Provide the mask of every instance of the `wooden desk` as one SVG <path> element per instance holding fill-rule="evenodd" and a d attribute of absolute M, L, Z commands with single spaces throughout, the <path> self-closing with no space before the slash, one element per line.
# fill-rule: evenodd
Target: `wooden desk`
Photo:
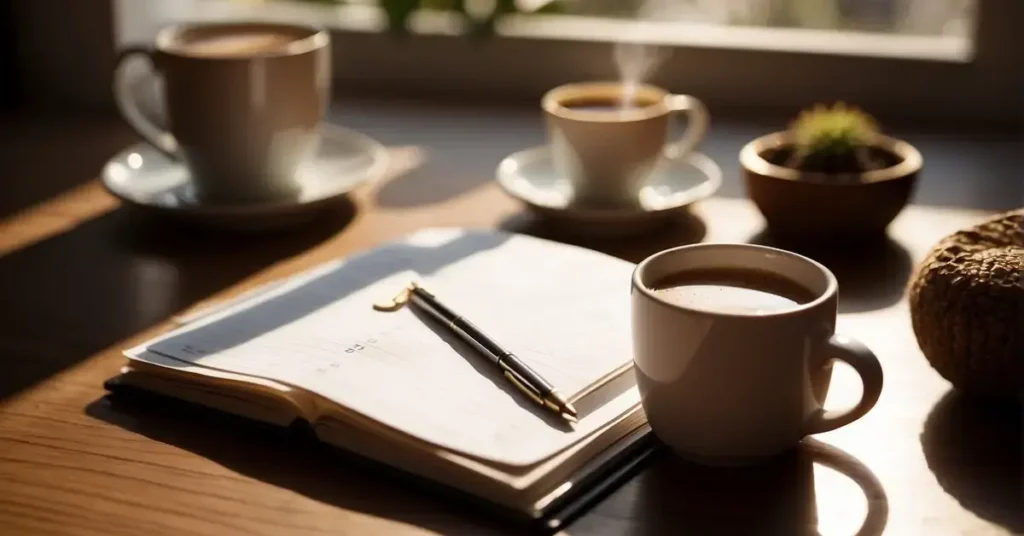
<path fill-rule="evenodd" d="M 166 328 L 174 314 L 206 300 L 218 300 L 333 257 L 364 249 L 428 225 L 495 226 L 551 237 L 553 232 L 524 215 L 521 208 L 486 180 L 447 198 L 424 203 L 392 202 L 403 188 L 418 188 L 407 175 L 355 193 L 353 206 L 301 231 L 243 238 L 172 228 L 136 216 L 108 197 L 96 182 L 58 182 L 69 173 L 91 176 L 108 153 L 130 138 L 119 126 L 97 126 L 66 134 L 84 154 L 78 160 L 52 156 L 53 135 L 22 148 L 56 170 L 20 185 L 7 176 L 0 190 L 39 203 L 7 212 L 0 225 L 0 532 L 6 534 L 342 534 L 501 533 L 504 528 L 462 507 L 404 486 L 312 445 L 205 412 L 153 405 L 128 407 L 105 400 L 102 385 L 124 362 L 119 351 Z M 840 278 L 842 302 L 839 330 L 865 341 L 882 360 L 886 385 L 876 409 L 859 422 L 825 435 L 769 466 L 743 470 L 704 470 L 665 455 L 563 532 L 567 534 L 853 534 L 861 528 L 862 534 L 996 534 L 1022 531 L 1020 416 L 981 411 L 957 397 L 924 360 L 913 338 L 902 290 L 911 267 L 939 237 L 983 217 L 980 212 L 912 206 L 892 225 L 890 241 L 847 255 L 818 254 Z M 678 228 L 631 241 L 572 241 L 636 261 L 659 249 L 687 242 L 763 240 L 760 217 L 744 199 L 717 198 L 703 203 Z M 830 405 L 857 397 L 859 385 L 853 372 L 840 368 L 833 383 Z"/>

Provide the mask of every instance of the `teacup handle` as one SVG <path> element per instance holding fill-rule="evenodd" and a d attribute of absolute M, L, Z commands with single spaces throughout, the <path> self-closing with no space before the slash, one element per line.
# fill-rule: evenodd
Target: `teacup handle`
<path fill-rule="evenodd" d="M 695 149 L 705 136 L 709 125 L 709 114 L 705 105 L 698 99 L 689 95 L 670 95 L 666 97 L 667 106 L 674 113 L 688 115 L 688 124 L 686 130 L 679 140 L 667 144 L 665 148 L 665 155 L 671 159 L 679 158 L 686 155 Z"/>
<path fill-rule="evenodd" d="M 116 103 L 125 121 L 144 139 L 154 147 L 172 159 L 178 159 L 178 144 L 173 135 L 154 124 L 141 110 L 131 90 L 125 67 L 127 60 L 134 56 L 143 56 L 147 58 L 152 69 L 157 70 L 153 51 L 146 47 L 129 47 L 120 51 L 116 59 L 113 80 L 113 91 Z"/>
<path fill-rule="evenodd" d="M 856 340 L 839 335 L 833 335 L 828 341 L 824 350 L 829 352 L 829 358 L 841 360 L 852 366 L 860 376 L 863 384 L 863 393 L 859 402 L 851 408 L 840 410 L 823 410 L 809 425 L 807 434 L 816 434 L 840 428 L 864 416 L 876 403 L 881 393 L 883 382 L 882 368 L 876 356 L 863 344 Z"/>

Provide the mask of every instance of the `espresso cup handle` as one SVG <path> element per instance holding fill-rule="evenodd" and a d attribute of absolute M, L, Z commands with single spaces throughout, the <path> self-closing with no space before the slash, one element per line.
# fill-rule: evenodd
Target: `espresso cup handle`
<path fill-rule="evenodd" d="M 141 110 L 131 90 L 125 67 L 127 60 L 134 56 L 143 56 L 147 58 L 152 69 L 156 72 L 156 64 L 154 60 L 153 51 L 147 47 L 129 47 L 120 51 L 116 59 L 113 81 L 113 91 L 116 103 L 125 121 L 144 139 L 154 147 L 172 159 L 178 159 L 178 145 L 176 139 L 168 132 L 155 125 Z"/>
<path fill-rule="evenodd" d="M 858 341 L 839 335 L 833 335 L 828 341 L 825 349 L 829 354 L 829 358 L 844 361 L 853 367 L 861 377 L 863 388 L 863 393 L 859 402 L 851 408 L 840 410 L 823 410 L 810 424 L 807 434 L 816 434 L 836 429 L 846 425 L 860 418 L 870 411 L 877 401 L 881 393 L 883 382 L 883 375 L 880 363 L 871 350 Z"/>
<path fill-rule="evenodd" d="M 704 104 L 697 98 L 687 95 L 670 95 L 666 98 L 669 109 L 673 112 L 679 114 L 684 114 L 688 116 L 688 126 L 680 139 L 665 145 L 665 155 L 672 159 L 683 157 L 695 149 L 705 136 L 709 125 L 709 114 Z"/>

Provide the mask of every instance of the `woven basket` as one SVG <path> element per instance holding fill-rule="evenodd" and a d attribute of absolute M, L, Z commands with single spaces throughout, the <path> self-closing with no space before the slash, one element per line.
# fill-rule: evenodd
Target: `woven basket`
<path fill-rule="evenodd" d="M 961 391 L 989 398 L 1014 398 L 1024 392 L 1022 365 L 1024 358 L 1024 209 L 1018 209 L 1001 215 L 977 226 L 960 231 L 942 240 L 919 266 L 909 285 L 909 301 L 913 328 L 922 351 L 935 370 Z"/>

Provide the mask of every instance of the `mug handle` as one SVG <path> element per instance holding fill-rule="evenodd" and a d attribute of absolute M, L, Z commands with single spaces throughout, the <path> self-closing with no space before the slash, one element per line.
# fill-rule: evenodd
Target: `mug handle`
<path fill-rule="evenodd" d="M 710 122 L 709 114 L 705 105 L 698 99 L 689 95 L 669 95 L 666 99 L 667 106 L 673 113 L 689 115 L 687 128 L 679 140 L 667 144 L 665 148 L 665 155 L 672 160 L 686 155 L 695 149 L 705 136 Z"/>
<path fill-rule="evenodd" d="M 826 351 L 830 353 L 829 358 L 844 361 L 853 367 L 861 377 L 863 388 L 863 393 L 859 402 L 851 408 L 840 410 L 823 410 L 809 426 L 807 434 L 816 434 L 836 429 L 851 423 L 865 415 L 876 403 L 881 393 L 883 382 L 883 375 L 881 366 L 876 356 L 865 345 L 853 339 L 839 335 L 832 335 L 826 344 Z"/>
<path fill-rule="evenodd" d="M 151 145 L 170 158 L 178 160 L 178 144 L 173 135 L 157 126 L 141 111 L 131 90 L 125 68 L 126 61 L 134 56 L 143 56 L 147 58 L 152 69 L 157 72 L 153 49 L 139 46 L 125 48 L 118 53 L 115 64 L 113 83 L 114 98 L 120 112 L 127 123 L 144 139 Z"/>

